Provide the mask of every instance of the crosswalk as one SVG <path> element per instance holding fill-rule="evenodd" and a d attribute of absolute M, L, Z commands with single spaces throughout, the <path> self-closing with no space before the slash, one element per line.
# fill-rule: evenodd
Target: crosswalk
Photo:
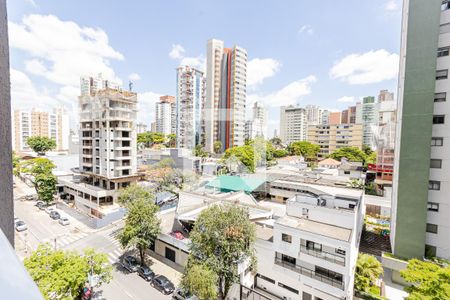
<path fill-rule="evenodd" d="M 48 238 L 41 241 L 43 243 L 49 243 L 53 248 L 55 245 L 55 240 L 56 242 L 56 248 L 58 249 L 62 249 L 75 242 L 89 235 L 88 233 L 83 232 L 79 232 L 75 234 L 74 234 L 58 236 L 52 238 Z"/>
<path fill-rule="evenodd" d="M 113 232 L 106 236 L 106 237 L 110 242 L 113 247 L 113 250 L 108 251 L 107 256 L 108 254 L 108 259 L 111 264 L 114 264 L 119 262 L 120 258 L 123 253 L 120 243 L 116 237 L 116 234 Z"/>

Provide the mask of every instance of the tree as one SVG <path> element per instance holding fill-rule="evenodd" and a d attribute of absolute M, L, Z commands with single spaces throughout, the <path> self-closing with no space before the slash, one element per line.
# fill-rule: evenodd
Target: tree
<path fill-rule="evenodd" d="M 367 158 L 367 156 L 363 151 L 356 147 L 344 147 L 337 150 L 330 155 L 330 157 L 339 161 L 343 158 L 345 158 L 351 161 L 357 162 L 361 162 L 365 163 Z"/>
<path fill-rule="evenodd" d="M 291 143 L 288 147 L 288 151 L 289 151 L 291 155 L 300 155 L 304 157 L 306 161 L 313 161 L 317 160 L 317 155 L 320 151 L 320 147 L 307 141 L 297 141 L 299 142 L 295 142 Z"/>
<path fill-rule="evenodd" d="M 167 138 L 167 145 L 168 147 L 172 147 L 172 148 L 176 147 L 176 134 L 168 134 L 166 138 Z"/>
<path fill-rule="evenodd" d="M 254 269 L 256 265 L 256 259 L 254 251 L 254 244 L 256 237 L 255 226 L 249 219 L 247 210 L 234 205 L 213 205 L 202 211 L 198 217 L 192 230 L 190 236 L 191 241 L 186 273 L 195 266 L 202 265 L 217 275 L 217 283 L 218 299 L 224 299 L 233 283 L 238 282 L 239 278 L 237 271 L 237 267 L 239 263 L 249 263 L 251 268 Z M 190 285 L 189 289 L 194 289 Z"/>
<path fill-rule="evenodd" d="M 99 284 L 111 282 L 112 276 L 112 269 L 105 254 L 97 253 L 92 249 L 86 249 L 83 256 L 73 251 L 64 251 L 62 250 L 54 251 L 47 243 L 39 246 L 37 250 L 32 253 L 30 257 L 24 259 L 24 264 L 33 280 L 35 281 L 45 299 L 56 299 L 67 300 L 78 299 L 88 278 L 88 274 L 92 271 L 92 275 L 97 275 L 99 279 Z"/>
<path fill-rule="evenodd" d="M 278 148 L 282 146 L 282 140 L 278 137 L 273 137 L 270 141 L 274 146 Z"/>
<path fill-rule="evenodd" d="M 181 286 L 192 294 L 197 296 L 199 300 L 217 299 L 217 285 L 218 279 L 216 274 L 205 265 L 200 264 L 187 267 L 185 271 L 181 282 Z"/>
<path fill-rule="evenodd" d="M 118 198 L 118 202 L 125 206 L 137 199 L 144 199 L 149 201 L 153 201 L 154 197 L 150 190 L 146 188 L 136 184 L 132 184 L 125 188 L 126 189 L 121 189 L 119 192 Z"/>
<path fill-rule="evenodd" d="M 255 152 L 252 146 L 248 145 L 243 145 L 245 146 L 239 146 L 230 148 L 226 150 L 222 160 L 227 160 L 234 157 L 240 161 L 248 170 L 250 172 L 255 172 L 257 162 L 255 158 Z"/>
<path fill-rule="evenodd" d="M 15 176 L 19 176 L 20 174 L 20 170 L 21 164 L 20 157 L 15 154 L 13 151 L 12 156 L 13 173 Z"/>
<path fill-rule="evenodd" d="M 202 157 L 207 157 L 208 155 L 208 153 L 204 150 L 202 145 L 200 144 L 199 144 L 195 146 L 194 151 L 194 156 L 200 157 L 204 158 Z"/>
<path fill-rule="evenodd" d="M 215 141 L 213 145 L 214 153 L 218 154 L 222 153 L 222 148 L 223 146 L 221 141 Z"/>
<path fill-rule="evenodd" d="M 153 243 L 161 231 L 160 226 L 160 221 L 156 214 L 158 213 L 159 207 L 147 198 L 137 198 L 132 201 L 127 203 L 128 214 L 127 214 L 124 227 L 117 237 L 123 248 L 128 248 L 132 247 L 137 249 L 139 252 L 141 265 L 145 264 L 144 252 Z"/>
<path fill-rule="evenodd" d="M 383 269 L 381 264 L 374 256 L 360 253 L 356 264 L 355 277 L 355 282 L 354 284 L 357 291 L 365 292 L 369 292 L 371 287 L 376 285 L 377 280 L 383 273 Z"/>
<path fill-rule="evenodd" d="M 53 198 L 57 191 L 56 184 L 57 186 L 57 179 L 54 175 L 50 173 L 51 174 L 41 174 L 37 175 L 35 179 L 35 183 L 37 188 L 37 193 L 39 197 L 39 199 L 47 203 L 47 204 L 53 201 Z"/>
<path fill-rule="evenodd" d="M 35 152 L 39 155 L 45 155 L 45 152 L 47 152 L 56 148 L 56 144 L 55 140 L 52 139 L 44 136 L 31 136 L 33 137 L 28 137 L 26 141 L 29 147 Z"/>
<path fill-rule="evenodd" d="M 273 152 L 273 157 L 278 158 L 285 157 L 290 153 L 287 150 L 283 149 L 275 149 Z"/>
<path fill-rule="evenodd" d="M 164 143 L 165 139 L 164 133 L 146 131 L 148 132 L 144 132 L 137 135 L 137 143 L 145 145 L 145 147 L 150 147 L 154 145 L 155 144 L 160 144 Z"/>
<path fill-rule="evenodd" d="M 412 300 L 427 299 L 431 300 L 450 299 L 450 264 L 445 264 L 442 266 L 432 262 L 426 262 L 414 259 L 408 261 L 407 269 L 400 271 L 401 276 L 405 279 L 405 281 L 412 284 L 404 288 L 409 294 L 407 299 Z"/>

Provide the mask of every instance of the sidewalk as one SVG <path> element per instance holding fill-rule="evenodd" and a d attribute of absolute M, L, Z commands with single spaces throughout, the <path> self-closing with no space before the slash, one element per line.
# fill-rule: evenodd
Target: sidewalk
<path fill-rule="evenodd" d="M 166 258 L 155 253 L 150 250 L 149 255 L 152 261 L 148 264 L 154 272 L 159 275 L 160 274 L 165 276 L 174 283 L 175 286 L 178 286 L 181 281 L 182 276 L 183 268 L 177 265 L 171 261 Z"/>

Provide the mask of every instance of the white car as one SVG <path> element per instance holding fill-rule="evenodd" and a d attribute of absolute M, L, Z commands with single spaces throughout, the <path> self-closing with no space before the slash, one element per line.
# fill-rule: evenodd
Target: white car
<path fill-rule="evenodd" d="M 45 210 L 46 213 L 49 214 L 56 209 L 53 207 L 47 207 Z"/>
<path fill-rule="evenodd" d="M 65 226 L 70 224 L 70 223 L 69 219 L 65 216 L 61 216 L 58 222 L 62 225 Z"/>
<path fill-rule="evenodd" d="M 15 227 L 16 231 L 20 232 L 23 231 L 27 230 L 27 226 L 25 222 L 20 220 L 15 223 Z"/>

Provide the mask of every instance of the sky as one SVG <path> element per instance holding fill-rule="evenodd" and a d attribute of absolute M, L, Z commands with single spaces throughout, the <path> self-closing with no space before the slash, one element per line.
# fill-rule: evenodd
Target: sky
<path fill-rule="evenodd" d="M 129 80 L 133 81 L 133 90 L 138 92 L 139 106 L 138 120 L 149 125 L 154 119 L 154 106 L 160 95 L 176 95 L 176 68 L 183 63 L 204 69 L 207 39 L 213 38 L 224 40 L 226 48 L 239 45 L 248 51 L 247 107 L 260 100 L 268 109 L 270 136 L 279 126 L 279 106 L 284 105 L 300 105 L 315 104 L 331 110 L 342 110 L 365 96 L 377 96 L 380 89 L 387 89 L 396 93 L 400 42 L 401 0 L 347 0 L 343 1 L 279 0 L 218 1 L 202 0 L 138 0 L 122 1 L 100 0 L 8 0 L 9 33 L 12 97 L 12 108 L 50 110 L 63 105 L 70 113 L 72 126 L 75 130 L 79 90 L 79 76 L 101 74 L 105 78 L 117 81 L 127 88 Z"/>

